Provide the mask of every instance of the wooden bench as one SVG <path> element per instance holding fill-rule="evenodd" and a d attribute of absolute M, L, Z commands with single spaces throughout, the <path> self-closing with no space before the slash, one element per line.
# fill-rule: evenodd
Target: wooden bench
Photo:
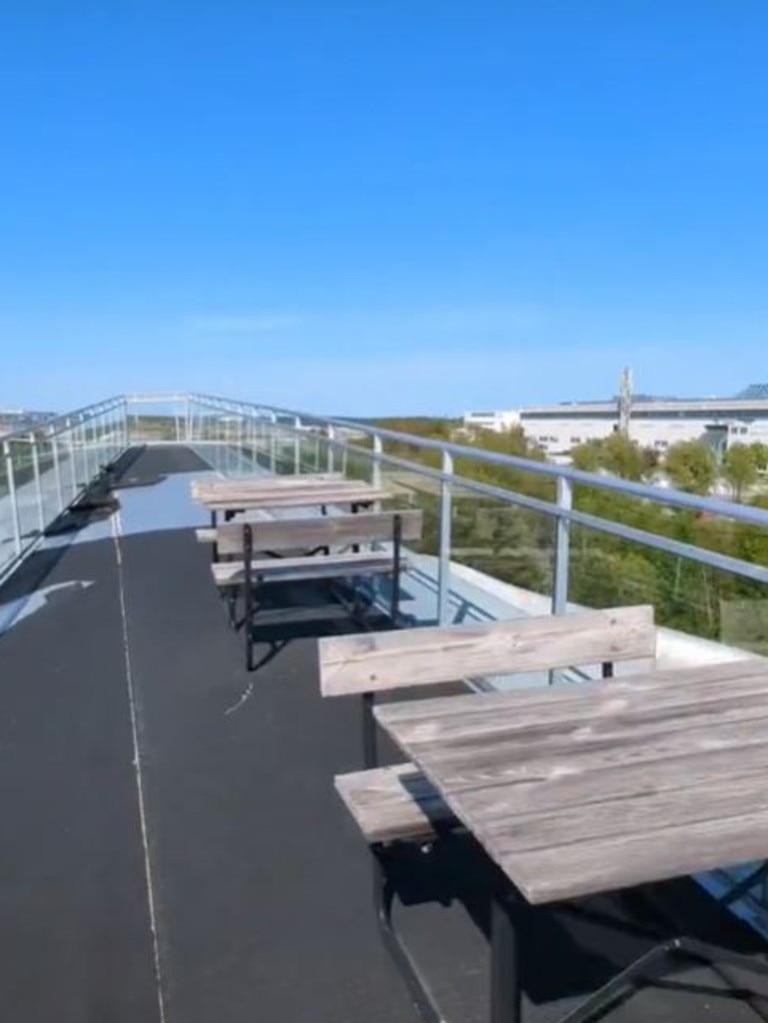
<path fill-rule="evenodd" d="M 246 650 L 246 667 L 252 669 L 252 647 L 251 636 L 255 611 L 255 592 L 258 586 L 276 582 L 348 579 L 365 575 L 392 575 L 390 618 L 395 625 L 398 618 L 401 570 L 408 565 L 402 555 L 402 543 L 421 539 L 423 517 L 420 509 L 399 512 L 375 512 L 226 524 L 216 528 L 215 545 L 221 555 L 243 559 L 215 562 L 210 566 L 216 586 L 228 591 L 230 599 L 230 621 L 234 626 L 236 593 L 242 588 L 245 606 L 243 622 Z M 391 545 L 389 549 L 361 551 L 359 546 L 385 542 Z M 294 552 L 297 548 L 310 549 L 313 553 L 288 557 L 274 556 L 283 551 Z M 257 552 L 270 552 L 271 557 L 257 559 L 253 555 Z M 354 610 L 362 610 L 355 596 Z M 354 548 L 340 551 L 332 548 Z"/>
<path fill-rule="evenodd" d="M 451 820 L 451 813 L 421 773 L 410 764 L 378 768 L 375 718 L 373 712 L 374 694 L 407 687 L 441 684 L 493 675 L 548 671 L 586 665 L 601 664 L 603 678 L 611 677 L 614 662 L 642 660 L 646 665 L 656 657 L 656 629 L 651 605 L 486 623 L 330 637 L 319 639 L 320 681 L 322 696 L 362 695 L 365 770 L 335 777 L 336 788 L 367 841 L 374 844 L 403 840 L 430 841 L 441 827 Z"/>

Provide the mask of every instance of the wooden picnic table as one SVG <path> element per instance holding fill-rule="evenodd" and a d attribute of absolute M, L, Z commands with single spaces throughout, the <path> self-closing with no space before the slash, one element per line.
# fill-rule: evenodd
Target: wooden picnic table
<path fill-rule="evenodd" d="M 466 826 L 513 885 L 511 899 L 523 896 L 532 906 L 768 858 L 768 661 L 747 660 L 689 669 L 641 674 L 623 679 L 387 704 L 376 708 L 377 720 L 432 784 L 459 822 Z M 517 918 L 508 901 L 497 897 L 492 904 L 492 1023 L 517 1023 L 521 1018 Z M 568 1023 L 584 1023 L 659 960 L 675 952 L 701 960 L 731 961 L 763 974 L 768 968 L 764 963 L 684 937 L 669 940 L 643 956 L 566 1018 Z"/>
<path fill-rule="evenodd" d="M 388 499 L 392 496 L 389 492 L 361 481 L 343 480 L 310 484 L 306 486 L 294 485 L 255 486 L 210 494 L 197 492 L 196 500 L 211 511 L 235 512 L 256 509 L 292 508 L 316 506 L 347 505 L 355 507 L 370 506 L 376 502 Z"/>
<path fill-rule="evenodd" d="M 538 904 L 742 863 L 768 857 L 768 661 L 742 661 L 692 669 L 657 672 L 604 681 L 388 704 L 375 709 L 379 722 L 432 783 L 459 820 L 467 826 L 528 901 Z"/>
<path fill-rule="evenodd" d="M 345 479 L 341 473 L 304 474 L 303 475 L 234 477 L 193 480 L 190 489 L 194 499 L 211 498 L 218 495 L 228 497 L 234 494 L 249 494 L 280 489 L 279 490 L 297 488 L 304 489 L 317 486 L 324 487 L 331 483 L 350 484 L 359 484 L 359 481 Z"/>

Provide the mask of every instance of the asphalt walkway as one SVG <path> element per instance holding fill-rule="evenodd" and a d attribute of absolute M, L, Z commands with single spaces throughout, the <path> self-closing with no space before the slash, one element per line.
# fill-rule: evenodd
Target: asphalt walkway
<path fill-rule="evenodd" d="M 196 544 L 192 530 L 197 512 L 185 501 L 189 478 L 208 469 L 191 451 L 172 446 L 136 452 L 125 461 L 117 514 L 84 522 L 35 555 L 0 594 L 0 608 L 20 608 L 0 636 L 0 797 L 4 826 L 0 854 L 0 1019 L 14 1023 L 273 1023 L 408 1023 L 416 1018 L 401 981 L 381 946 L 373 918 L 368 852 L 333 791 L 332 775 L 361 765 L 360 710 L 355 700 L 320 700 L 314 639 L 294 638 L 256 673 L 245 674 L 240 640 L 230 630 L 210 577 L 206 550 Z M 524 972 L 531 1021 L 546 1023 L 668 930 L 655 905 L 677 908 L 699 934 L 741 942 L 750 938 L 691 883 L 684 882 L 621 898 L 594 899 L 541 918 L 528 934 Z M 398 867 L 402 893 L 409 903 L 397 916 L 450 1021 L 476 1023 L 487 1019 L 487 907 L 482 896 L 483 859 L 471 845 L 456 843 L 432 856 L 405 855 Z M 688 970 L 669 985 L 647 987 L 607 1017 L 614 1023 L 676 1020 L 738 1023 L 755 1018 L 741 1001 L 724 995 L 710 970 Z"/>

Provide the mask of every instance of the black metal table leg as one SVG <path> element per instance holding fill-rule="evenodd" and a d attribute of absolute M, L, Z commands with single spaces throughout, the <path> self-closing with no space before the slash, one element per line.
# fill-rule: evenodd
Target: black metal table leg
<path fill-rule="evenodd" d="M 518 946 L 514 915 L 514 908 L 503 895 L 498 895 L 492 900 L 491 919 L 491 992 L 490 1023 L 521 1023 L 521 992 L 520 988 Z"/>
<path fill-rule="evenodd" d="M 405 983 L 418 1014 L 423 1023 L 444 1023 L 444 1018 L 437 1005 L 425 980 L 393 925 L 392 914 L 395 893 L 386 873 L 381 857 L 386 856 L 386 850 L 382 846 L 375 845 L 371 847 L 373 866 L 373 888 L 374 904 L 377 920 L 384 945 Z"/>
<path fill-rule="evenodd" d="M 400 514 L 395 514 L 393 522 L 393 556 L 392 589 L 390 609 L 390 616 L 393 626 L 397 627 L 399 608 L 401 565 L 402 522 Z"/>
<path fill-rule="evenodd" d="M 218 561 L 218 546 L 216 537 L 217 523 L 217 511 L 213 508 L 210 513 L 211 519 L 211 526 L 214 531 L 214 539 L 212 547 L 212 561 L 214 562 Z"/>
<path fill-rule="evenodd" d="M 253 605 L 253 587 L 254 581 L 252 575 L 253 543 L 252 527 L 247 522 L 243 528 L 244 564 L 244 621 L 243 626 L 245 646 L 245 659 L 246 671 L 251 671 L 253 666 L 252 633 Z"/>
<path fill-rule="evenodd" d="M 362 725 L 363 759 L 365 770 L 375 768 L 378 764 L 377 741 L 377 724 L 373 713 L 375 697 L 373 692 L 364 692 L 362 696 Z"/>

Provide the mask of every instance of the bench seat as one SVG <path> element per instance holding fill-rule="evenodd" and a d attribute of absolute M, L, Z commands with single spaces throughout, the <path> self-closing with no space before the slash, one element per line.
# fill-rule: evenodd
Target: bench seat
<path fill-rule="evenodd" d="M 342 578 L 346 576 L 376 574 L 391 574 L 393 570 L 392 554 L 385 552 L 361 552 L 327 555 L 260 559 L 252 561 L 252 576 L 263 581 L 291 581 Z M 245 565 L 243 561 L 215 562 L 210 566 L 216 586 L 243 586 L 245 582 Z M 401 564 L 404 569 L 408 565 L 404 558 Z"/>
<path fill-rule="evenodd" d="M 368 842 L 372 844 L 398 840 L 429 841 L 436 837 L 436 829 L 455 820 L 453 814 L 420 771 L 413 764 L 400 764 L 335 776 L 334 780 L 336 789 Z"/>

